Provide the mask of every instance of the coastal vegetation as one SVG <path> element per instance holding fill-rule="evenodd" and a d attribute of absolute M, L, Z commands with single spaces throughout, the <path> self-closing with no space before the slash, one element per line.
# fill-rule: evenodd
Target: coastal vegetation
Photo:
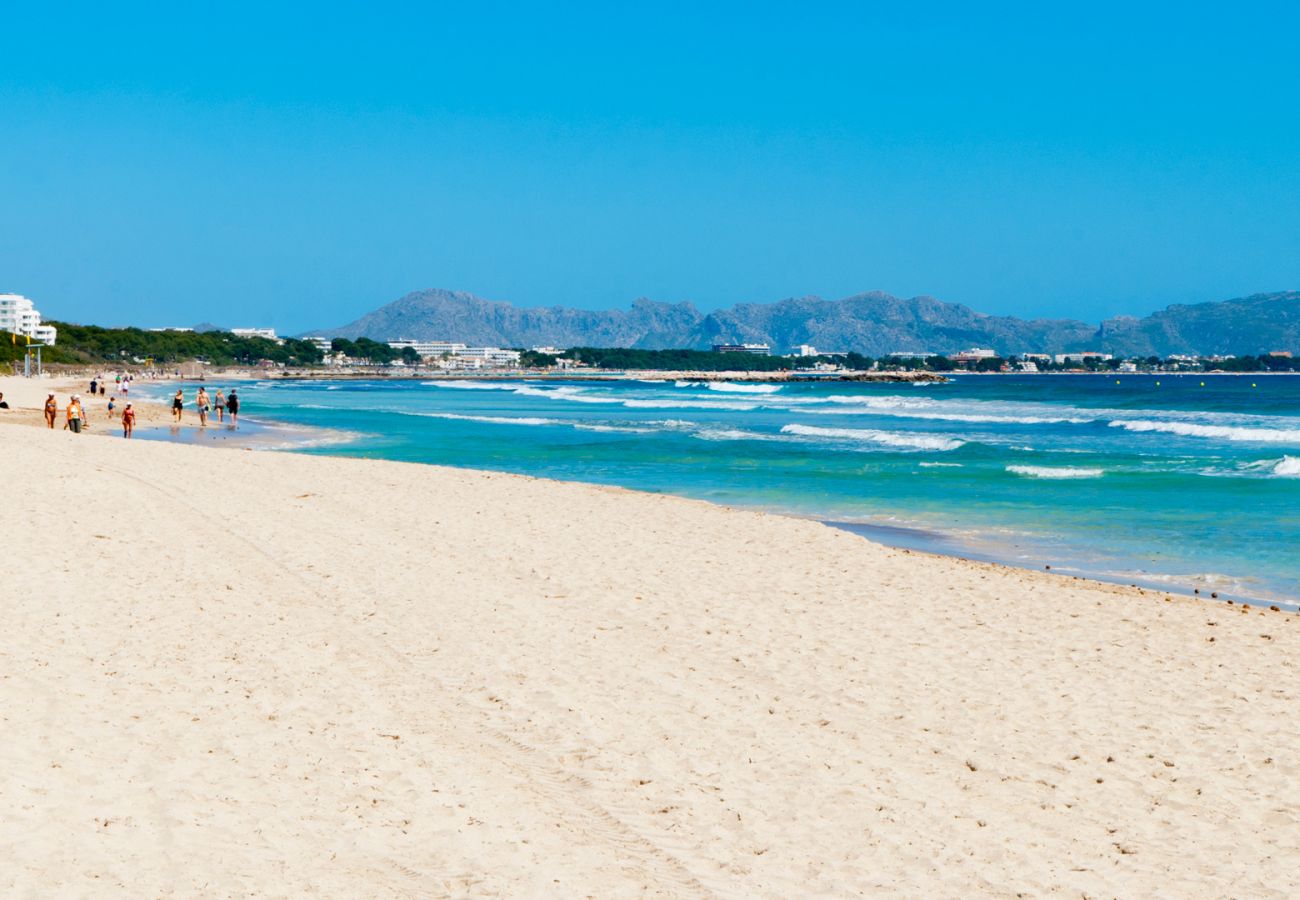
<path fill-rule="evenodd" d="M 887 355 L 875 358 L 856 352 L 802 356 L 773 356 L 740 352 L 717 352 L 700 350 L 578 346 L 557 354 L 520 349 L 520 364 L 523 368 L 544 369 L 566 364 L 599 369 L 641 371 L 724 371 L 777 372 L 833 366 L 859 371 L 874 369 L 935 372 L 968 371 L 985 372 L 1016 371 L 1022 362 L 1032 361 L 1041 372 L 1074 371 L 1109 372 L 1122 371 L 1271 372 L 1300 372 L 1300 357 L 1266 353 L 1197 358 L 1186 356 L 1082 357 L 1059 362 L 1043 357 L 994 356 L 961 363 L 941 354 L 918 357 Z M 314 341 L 238 336 L 223 330 L 190 331 L 113 328 L 57 322 L 58 345 L 42 347 L 42 360 L 48 364 L 98 364 L 102 363 L 170 365 L 192 361 L 222 366 L 236 365 L 319 366 L 325 362 L 325 352 Z M 415 367 L 425 362 L 411 346 L 396 348 L 368 337 L 331 339 L 330 352 L 343 355 L 345 364 Z M 19 365 L 27 351 L 26 337 L 0 334 L 0 364 Z"/>
<path fill-rule="evenodd" d="M 98 326 L 51 322 L 58 330 L 57 346 L 41 348 L 43 361 L 49 363 L 79 364 L 152 362 L 161 365 L 190 361 L 200 361 L 216 365 L 257 364 L 262 361 L 286 365 L 311 365 L 321 363 L 324 355 L 314 343 L 290 338 L 279 342 L 260 337 L 241 337 L 225 331 L 155 331 L 136 328 L 106 328 Z M 27 349 L 21 338 L 17 343 L 5 340 L 0 361 L 20 361 Z"/>

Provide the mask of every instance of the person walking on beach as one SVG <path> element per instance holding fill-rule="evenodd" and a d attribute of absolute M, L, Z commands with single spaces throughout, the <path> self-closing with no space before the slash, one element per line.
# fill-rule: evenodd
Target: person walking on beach
<path fill-rule="evenodd" d="M 209 408 L 209 398 L 204 387 L 200 387 L 196 395 L 196 405 L 198 410 L 201 427 L 206 427 L 207 421 L 207 415 Z"/>
<path fill-rule="evenodd" d="M 131 404 L 127 403 L 122 413 L 121 421 L 123 429 L 123 436 L 128 439 L 132 437 L 136 418 L 136 414 Z"/>
<path fill-rule="evenodd" d="M 67 426 L 73 433 L 77 434 L 81 433 L 83 411 L 81 405 L 79 395 L 74 394 L 71 398 L 66 410 Z"/>
<path fill-rule="evenodd" d="M 108 417 L 110 420 L 114 417 L 115 403 L 115 399 L 111 397 L 108 399 L 107 406 Z"/>
<path fill-rule="evenodd" d="M 44 407 L 44 415 L 48 428 L 54 429 L 57 415 L 57 402 L 53 393 L 48 394 Z"/>
<path fill-rule="evenodd" d="M 182 418 L 184 402 L 183 397 L 183 390 L 178 390 L 173 399 L 172 406 L 173 418 L 176 423 L 181 422 Z"/>
<path fill-rule="evenodd" d="M 96 377 L 92 377 L 89 384 L 89 391 L 92 397 L 96 395 L 97 391 L 98 384 L 98 380 Z"/>
<path fill-rule="evenodd" d="M 232 428 L 237 427 L 237 419 L 239 407 L 239 399 L 235 390 L 233 388 L 226 401 L 226 407 L 231 417 Z"/>
<path fill-rule="evenodd" d="M 226 406 L 226 399 L 221 389 L 217 389 L 215 396 L 214 405 L 219 423 L 223 423 Z"/>

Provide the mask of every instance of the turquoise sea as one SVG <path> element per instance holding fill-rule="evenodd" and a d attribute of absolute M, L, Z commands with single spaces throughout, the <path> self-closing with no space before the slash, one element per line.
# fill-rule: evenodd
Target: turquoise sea
<path fill-rule="evenodd" d="M 264 381 L 237 385 L 247 418 L 342 430 L 348 439 L 297 447 L 303 452 L 415 461 L 617 485 L 817 518 L 843 525 L 890 543 L 1053 570 L 1292 605 L 1300 598 L 1300 376 L 1159 375 L 961 376 L 936 385 L 842 383 L 772 384 L 623 381 L 482 380 Z"/>

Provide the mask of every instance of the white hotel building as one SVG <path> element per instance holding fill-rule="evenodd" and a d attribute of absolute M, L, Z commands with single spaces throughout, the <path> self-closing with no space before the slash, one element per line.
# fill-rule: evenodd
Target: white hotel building
<path fill-rule="evenodd" d="M 48 345 L 55 345 L 58 330 L 52 326 L 41 324 L 41 316 L 30 299 L 16 294 L 0 294 L 0 332 L 8 332 L 29 338 L 34 341 Z"/>
<path fill-rule="evenodd" d="M 397 340 L 388 342 L 389 346 L 398 350 L 411 347 L 424 359 L 434 359 L 446 356 L 454 359 L 478 361 L 478 365 L 495 365 L 518 366 L 520 359 L 519 351 L 490 347 L 471 347 L 462 343 L 434 341 Z"/>

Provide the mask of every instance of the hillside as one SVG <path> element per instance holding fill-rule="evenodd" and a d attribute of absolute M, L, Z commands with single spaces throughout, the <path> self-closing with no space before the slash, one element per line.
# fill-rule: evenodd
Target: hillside
<path fill-rule="evenodd" d="M 705 314 L 690 303 L 669 304 L 640 298 L 625 310 L 583 310 L 564 307 L 525 308 L 464 293 L 435 289 L 411 293 L 344 326 L 311 332 L 333 337 L 392 339 L 457 340 L 472 344 L 521 347 L 541 345 L 703 349 L 720 342 L 762 342 L 780 351 L 805 343 L 823 350 L 852 351 L 878 356 L 897 351 L 948 352 L 972 346 L 990 347 L 1003 354 L 1097 350 L 1125 356 L 1256 352 L 1270 350 L 1300 350 L 1300 292 L 1286 292 L 1192 305 L 1176 305 L 1143 318 L 1117 317 L 1095 326 L 1078 320 L 1026 319 L 982 314 L 967 307 L 924 296 L 905 299 L 874 291 L 835 301 L 814 297 L 792 298 L 765 304 L 740 304 Z"/>

